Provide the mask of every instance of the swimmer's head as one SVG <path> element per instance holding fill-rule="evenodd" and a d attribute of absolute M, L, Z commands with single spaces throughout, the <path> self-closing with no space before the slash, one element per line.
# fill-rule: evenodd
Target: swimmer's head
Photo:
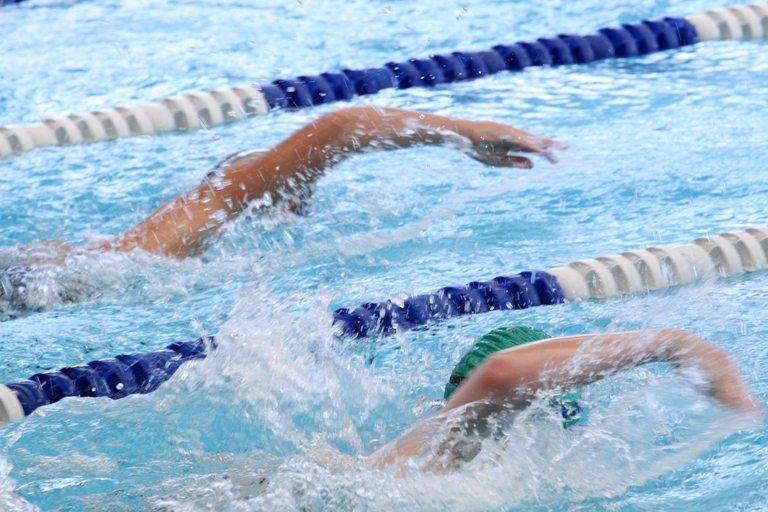
<path fill-rule="evenodd" d="M 455 367 L 445 388 L 444 395 L 446 401 L 452 395 L 472 370 L 484 362 L 493 353 L 544 339 L 551 338 L 549 334 L 543 331 L 523 326 L 500 328 L 492 331 L 477 339 L 471 348 L 462 358 Z M 562 420 L 563 427 L 569 427 L 580 422 L 582 418 L 582 408 L 579 404 L 579 392 L 565 393 L 551 400 L 550 405 L 559 410 Z"/>
<path fill-rule="evenodd" d="M 229 167 L 235 163 L 240 161 L 260 158 L 270 150 L 265 149 L 255 149 L 233 153 L 218 161 L 211 170 L 207 172 L 203 179 L 203 183 L 212 183 L 213 179 L 218 177 Z"/>
<path fill-rule="evenodd" d="M 496 352 L 544 339 L 552 337 L 543 331 L 522 326 L 516 326 L 496 329 L 478 338 L 470 349 L 461 359 L 452 372 L 450 379 L 445 388 L 444 396 L 446 400 L 452 395 L 461 383 L 470 373 L 476 367 L 486 360 L 489 356 Z"/>
<path fill-rule="evenodd" d="M 213 168 L 213 171 L 220 171 L 225 169 L 235 163 L 246 160 L 256 160 L 262 157 L 269 152 L 269 149 L 257 148 L 233 153 L 218 161 Z"/>

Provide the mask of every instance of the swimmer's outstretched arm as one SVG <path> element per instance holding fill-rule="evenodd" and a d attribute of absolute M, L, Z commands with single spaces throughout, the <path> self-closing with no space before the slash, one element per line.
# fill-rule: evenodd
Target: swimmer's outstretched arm
<path fill-rule="evenodd" d="M 296 194 L 324 171 L 358 151 L 403 148 L 424 144 L 451 144 L 488 165 L 529 168 L 533 165 L 530 159 L 515 153 L 526 152 L 551 158 L 550 150 L 555 144 L 552 140 L 494 122 L 464 120 L 397 109 L 364 107 L 351 107 L 326 114 L 293 134 L 259 157 L 236 160 L 219 177 L 209 180 L 193 190 L 178 196 L 159 208 L 146 219 L 115 239 L 100 246 L 106 250 L 128 251 L 139 248 L 151 253 L 183 258 L 201 250 L 206 238 L 216 233 L 223 224 L 243 210 L 250 201 L 269 195 L 274 199 L 286 194 Z"/>
<path fill-rule="evenodd" d="M 762 415 L 761 408 L 741 376 L 735 363 L 722 349 L 686 331 L 678 329 L 664 329 L 655 331 L 640 331 L 606 334 L 581 335 L 548 339 L 499 352 L 491 356 L 468 376 L 437 416 L 416 426 L 394 443 L 379 450 L 370 457 L 371 464 L 381 467 L 404 462 L 420 453 L 434 430 L 429 425 L 457 408 L 483 400 L 485 405 L 474 412 L 493 411 L 493 404 L 525 407 L 541 390 L 573 387 L 586 385 L 623 370 L 651 362 L 666 362 L 679 367 L 693 367 L 699 369 L 707 380 L 709 394 L 724 406 L 756 416 Z"/>
<path fill-rule="evenodd" d="M 711 396 L 725 406 L 748 412 L 759 411 L 757 403 L 744 382 L 735 363 L 723 350 L 685 330 L 668 328 L 654 331 L 637 331 L 620 333 L 580 335 L 548 339 L 496 353 L 469 375 L 467 381 L 458 389 L 445 406 L 448 410 L 482 399 L 500 400 L 513 405 L 526 405 L 540 390 L 583 386 L 625 369 L 653 362 L 665 362 L 680 367 L 687 366 L 699 369 L 708 381 Z"/>

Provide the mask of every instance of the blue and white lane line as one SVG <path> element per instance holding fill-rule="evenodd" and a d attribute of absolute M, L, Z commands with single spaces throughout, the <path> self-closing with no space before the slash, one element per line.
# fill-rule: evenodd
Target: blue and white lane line
<path fill-rule="evenodd" d="M 729 276 L 768 268 L 768 226 L 696 239 L 687 244 L 674 246 L 659 246 L 577 261 L 545 271 L 524 272 L 508 277 L 498 277 L 488 282 L 472 282 L 465 286 L 443 288 L 434 293 L 410 297 L 400 304 L 393 301 L 365 304 L 356 308 L 341 308 L 334 313 L 334 321 L 342 336 L 384 335 L 442 319 L 497 310 L 519 309 L 585 299 L 599 299 L 626 294 L 644 292 L 686 284 L 713 276 Z M 0 386 L 0 424 L 23 418 L 38 409 L 68 397 L 106 397 L 118 399 L 131 395 L 151 393 L 166 381 L 185 363 L 205 358 L 217 346 L 214 337 L 172 343 L 159 351 L 118 355 L 113 358 L 93 361 L 81 366 L 66 367 L 54 372 L 38 373 L 26 379 Z"/>
<path fill-rule="evenodd" d="M 311 76 L 305 75 L 255 86 L 237 86 L 184 94 L 153 103 L 129 105 L 84 113 L 77 113 L 46 119 L 36 124 L 0 126 L 0 158 L 24 153 L 38 147 L 63 146 L 173 131 L 188 131 L 215 126 L 256 115 L 264 115 L 279 109 L 296 109 L 351 99 L 356 96 L 373 94 L 388 88 L 429 87 L 480 78 L 504 71 L 519 71 L 528 67 L 584 64 L 604 59 L 632 57 L 694 44 L 703 41 L 726 39 L 755 39 L 768 36 L 768 0 L 760 3 L 734 6 L 686 17 L 670 17 L 601 29 L 590 35 L 564 34 L 506 45 L 501 44 L 484 51 L 460 51 L 423 58 L 413 58 L 398 62 L 388 62 L 384 66 L 359 70 L 346 69 Z"/>

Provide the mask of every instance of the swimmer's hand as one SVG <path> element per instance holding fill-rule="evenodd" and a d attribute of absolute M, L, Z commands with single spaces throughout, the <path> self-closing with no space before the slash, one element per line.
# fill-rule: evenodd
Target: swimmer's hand
<path fill-rule="evenodd" d="M 457 133 L 468 142 L 460 145 L 461 149 L 471 157 L 485 164 L 497 167 L 513 167 L 530 169 L 534 166 L 531 159 L 518 153 L 531 153 L 545 158 L 552 163 L 557 162 L 554 153 L 554 149 L 565 149 L 565 145 L 548 138 L 509 126 L 489 121 L 470 121 L 462 120 L 457 123 Z"/>

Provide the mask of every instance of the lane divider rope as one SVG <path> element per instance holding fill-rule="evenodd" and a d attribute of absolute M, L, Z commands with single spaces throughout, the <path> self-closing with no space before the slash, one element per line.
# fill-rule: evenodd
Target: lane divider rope
<path fill-rule="evenodd" d="M 213 337 L 173 343 L 161 350 L 145 353 L 121 354 L 113 358 L 91 361 L 85 365 L 68 367 L 52 372 L 40 373 L 33 375 L 27 379 L 0 386 L 0 424 L 23 418 L 43 406 L 53 404 L 66 397 L 108 397 L 112 399 L 119 399 L 130 395 L 150 393 L 166 381 L 186 362 L 203 359 L 217 346 Z"/>
<path fill-rule="evenodd" d="M 691 45 L 701 41 L 728 39 L 755 39 L 768 36 L 768 1 L 724 8 L 683 18 L 671 17 L 600 29 L 594 34 L 583 36 L 568 34 L 505 45 L 497 45 L 488 50 L 463 52 L 459 51 L 427 58 L 413 58 L 400 62 L 390 62 L 379 68 L 322 73 L 318 75 L 276 80 L 259 86 L 237 86 L 190 93 L 152 103 L 131 105 L 52 118 L 30 125 L 11 124 L 0 127 L 0 158 L 21 154 L 44 146 L 63 146 L 173 131 L 188 131 L 215 126 L 282 109 L 304 108 L 376 93 L 387 88 L 431 87 L 436 85 L 475 79 L 503 71 L 519 71 L 529 67 L 581 64 L 604 59 L 630 57 Z"/>
<path fill-rule="evenodd" d="M 640 293 L 682 285 L 713 276 L 731 276 L 768 268 L 768 226 L 698 238 L 684 245 L 659 246 L 577 261 L 544 271 L 529 271 L 510 276 L 501 276 L 485 282 L 477 281 L 464 286 L 445 287 L 433 293 L 409 297 L 401 303 L 392 300 L 376 303 L 368 303 L 356 308 L 342 308 L 335 311 L 334 322 L 341 336 L 387 335 L 446 318 L 503 310 L 520 309 L 586 299 L 600 299 L 632 293 Z M 213 337 L 173 343 L 156 352 L 125 354 L 55 371 L 35 374 L 27 379 L 0 386 L 0 424 L 27 416 L 37 409 L 69 397 L 106 397 L 118 399 L 131 395 L 150 393 L 171 377 L 184 364 L 190 361 L 204 359 L 217 345 Z"/>
<path fill-rule="evenodd" d="M 472 282 L 467 285 L 446 287 L 432 293 L 410 297 L 399 303 L 391 300 L 367 303 L 355 308 L 339 308 L 334 313 L 334 322 L 342 336 L 386 335 L 424 325 L 434 320 L 498 310 L 522 309 L 540 305 L 551 305 L 580 299 L 599 299 L 632 293 L 652 291 L 690 283 L 714 275 L 729 276 L 768 268 L 768 226 L 696 239 L 688 244 L 676 246 L 655 246 L 644 249 L 571 262 L 567 265 L 546 270 L 525 271 L 510 277 L 502 276 L 483 282 Z"/>

